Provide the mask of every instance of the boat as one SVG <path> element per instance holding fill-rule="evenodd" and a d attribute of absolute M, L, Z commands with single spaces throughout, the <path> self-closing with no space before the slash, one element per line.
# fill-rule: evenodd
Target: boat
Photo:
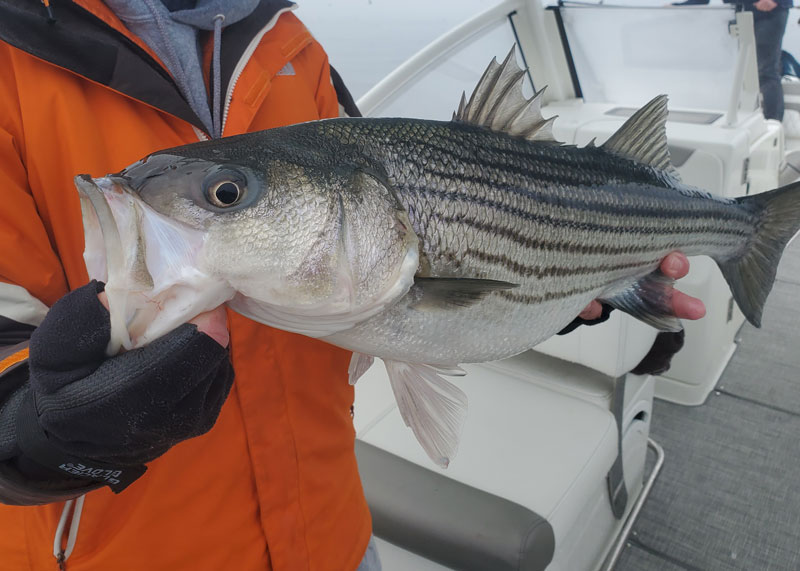
<path fill-rule="evenodd" d="M 502 361 L 464 366 L 468 374 L 457 382 L 471 402 L 458 453 L 445 471 L 433 464 L 402 421 L 383 367 L 374 366 L 357 382 L 354 412 L 359 464 L 384 571 L 500 570 L 597 571 L 800 569 L 800 501 L 796 481 L 800 466 L 800 334 L 796 299 L 800 296 L 800 246 L 787 247 L 760 331 L 746 324 L 714 262 L 693 257 L 690 273 L 678 287 L 707 303 L 707 317 L 685 324 L 686 342 L 667 372 L 656 376 L 629 373 L 651 348 L 657 331 L 618 311 L 605 323 L 553 338 L 527 352 Z M 450 119 L 462 92 L 470 93 L 492 55 L 500 59 L 515 45 L 519 65 L 527 70 L 526 94 L 545 87 L 543 116 L 555 116 L 554 137 L 568 144 L 602 143 L 639 107 L 661 92 L 669 96 L 668 136 L 671 157 L 683 180 L 719 195 L 733 197 L 765 191 L 800 179 L 800 130 L 788 124 L 800 116 L 800 87 L 787 87 L 788 121 L 766 120 L 760 110 L 752 15 L 721 4 L 677 8 L 654 2 L 561 2 L 552 5 L 538 0 L 512 0 L 390 4 L 373 1 L 349 4 L 304 2 L 301 14 L 355 93 L 363 115 Z"/>

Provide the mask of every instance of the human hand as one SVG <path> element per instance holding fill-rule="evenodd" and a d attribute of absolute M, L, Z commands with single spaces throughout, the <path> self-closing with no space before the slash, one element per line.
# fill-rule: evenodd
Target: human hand
<path fill-rule="evenodd" d="M 758 10 L 766 12 L 771 11 L 779 5 L 773 0 L 759 0 L 752 5 Z"/>
<path fill-rule="evenodd" d="M 227 326 L 227 314 L 223 306 L 219 306 L 213 310 L 199 314 L 187 323 L 197 325 L 197 330 L 207 335 L 213 339 L 223 347 L 227 347 L 229 343 L 229 332 Z M 103 290 L 97 294 L 98 301 L 108 310 L 109 306 L 107 295 Z"/>
<path fill-rule="evenodd" d="M 671 301 L 674 315 L 679 318 L 693 320 L 702 318 L 705 314 L 705 306 L 701 300 L 690 296 L 678 290 L 673 289 Z M 672 252 L 661 261 L 660 269 L 663 274 L 676 280 L 686 276 L 689 270 L 689 262 L 687 257 L 679 252 Z M 599 318 L 602 312 L 602 304 L 595 299 L 579 314 L 580 318 L 588 321 Z"/>
<path fill-rule="evenodd" d="M 17 439 L 23 457 L 67 477 L 75 477 L 110 485 L 113 491 L 119 491 L 145 472 L 144 464 L 156 458 L 181 441 L 207 432 L 214 424 L 231 387 L 233 375 L 227 349 L 227 332 L 223 335 L 219 329 L 225 327 L 225 310 L 219 309 L 201 315 L 148 345 L 107 359 L 105 351 L 110 335 L 109 315 L 97 297 L 100 284 L 93 282 L 65 296 L 52 307 L 42 324 L 34 331 L 30 345 L 30 389 L 17 414 Z M 216 340 L 201 331 L 214 335 Z"/>

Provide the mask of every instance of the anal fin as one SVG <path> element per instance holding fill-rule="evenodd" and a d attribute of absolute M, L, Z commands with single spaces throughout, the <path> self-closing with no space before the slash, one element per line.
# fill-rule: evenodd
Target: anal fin
<path fill-rule="evenodd" d="M 405 424 L 410 428 L 429 457 L 440 467 L 446 468 L 456 453 L 460 435 L 467 411 L 467 395 L 451 382 L 444 380 L 437 371 L 441 369 L 435 366 L 386 360 L 385 364 L 399 410 Z"/>
<path fill-rule="evenodd" d="M 611 296 L 601 300 L 612 306 L 662 331 L 680 332 L 683 328 L 679 319 L 674 315 L 671 300 L 675 280 L 657 270 Z"/>

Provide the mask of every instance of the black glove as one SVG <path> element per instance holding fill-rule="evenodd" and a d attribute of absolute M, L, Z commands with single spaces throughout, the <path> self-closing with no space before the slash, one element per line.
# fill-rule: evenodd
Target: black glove
<path fill-rule="evenodd" d="M 156 458 L 181 441 L 207 432 L 214 424 L 231 387 L 233 376 L 228 350 L 190 324 L 186 324 L 145 346 L 108 359 L 104 352 L 110 336 L 109 313 L 96 298 L 104 284 L 93 282 L 65 296 L 55 304 L 31 337 L 29 364 L 29 389 L 17 412 L 17 441 L 24 461 L 17 464 L 23 467 L 31 462 L 66 476 L 107 484 L 118 493 L 146 470 L 144 464 Z"/>
<path fill-rule="evenodd" d="M 604 322 L 608 320 L 613 309 L 610 305 L 602 304 L 602 313 L 598 318 L 591 320 L 587 320 L 577 317 L 569 324 L 567 326 L 557 333 L 557 335 L 565 335 L 583 325 L 596 325 Z"/>
<path fill-rule="evenodd" d="M 635 368 L 630 372 L 637 375 L 642 375 L 646 374 L 659 375 L 669 370 L 672 357 L 684 346 L 685 330 L 675 332 L 659 332 L 649 352 Z"/>

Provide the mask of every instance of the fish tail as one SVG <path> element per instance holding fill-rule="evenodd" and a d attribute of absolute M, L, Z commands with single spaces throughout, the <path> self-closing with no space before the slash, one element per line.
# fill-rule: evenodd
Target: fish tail
<path fill-rule="evenodd" d="M 733 296 L 748 321 L 756 327 L 760 327 L 762 314 L 767 297 L 773 286 L 778 266 L 783 250 L 800 229 L 800 181 L 768 192 L 738 198 L 736 202 L 760 216 L 754 237 L 745 251 L 736 257 L 717 262 L 732 291 Z"/>

